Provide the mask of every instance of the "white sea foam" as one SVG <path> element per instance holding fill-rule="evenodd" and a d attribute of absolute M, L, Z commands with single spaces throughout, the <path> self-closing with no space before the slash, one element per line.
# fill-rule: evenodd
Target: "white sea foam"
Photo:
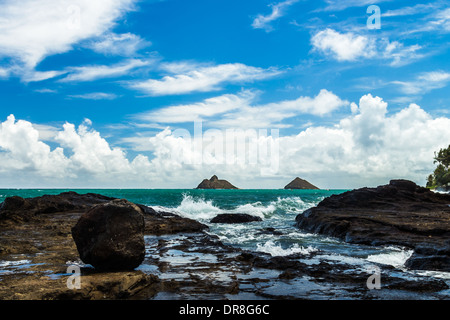
<path fill-rule="evenodd" d="M 275 211 L 276 207 L 271 204 L 267 206 L 265 206 L 258 202 L 258 203 L 249 204 L 241 205 L 237 207 L 233 210 L 232 211 L 236 213 L 243 213 L 256 216 L 261 218 L 263 219 L 268 216 L 269 216 Z"/>
<path fill-rule="evenodd" d="M 371 262 L 389 265 L 396 267 L 403 267 L 406 261 L 412 256 L 413 250 L 404 249 L 392 247 L 389 247 L 390 252 L 386 253 L 382 253 L 368 256 L 367 260 Z"/>
<path fill-rule="evenodd" d="M 211 219 L 220 213 L 224 212 L 223 210 L 213 205 L 213 202 L 210 200 L 206 200 L 202 198 L 195 198 L 190 195 L 184 195 L 182 201 L 179 206 L 175 210 L 182 215 L 189 218 L 203 220 L 207 220 Z"/>
<path fill-rule="evenodd" d="M 263 244 L 258 243 L 257 246 L 256 250 L 261 252 L 268 253 L 273 256 L 285 256 L 297 253 L 305 254 L 309 254 L 313 252 L 317 251 L 317 249 L 312 247 L 305 247 L 307 248 L 297 245 L 299 244 L 295 244 L 288 248 L 284 248 L 279 244 L 275 243 L 275 242 L 271 240 L 269 241 L 268 241 Z"/>
<path fill-rule="evenodd" d="M 192 195 L 184 194 L 182 201 L 179 206 L 174 209 L 182 215 L 190 218 L 204 220 L 208 220 L 221 213 L 243 213 L 259 217 L 263 219 L 271 217 L 277 212 L 282 214 L 291 213 L 299 214 L 308 208 L 314 205 L 314 203 L 306 203 L 299 197 L 295 197 L 279 198 L 266 204 L 259 202 L 249 203 L 243 204 L 229 210 L 225 210 L 218 207 L 214 204 L 212 200 L 206 200 L 200 197 L 193 197 Z"/>
<path fill-rule="evenodd" d="M 10 261 L 2 260 L 4 261 L 0 261 L 0 268 L 8 267 L 13 266 L 17 266 L 30 263 L 31 262 L 30 260 L 26 260 Z"/>

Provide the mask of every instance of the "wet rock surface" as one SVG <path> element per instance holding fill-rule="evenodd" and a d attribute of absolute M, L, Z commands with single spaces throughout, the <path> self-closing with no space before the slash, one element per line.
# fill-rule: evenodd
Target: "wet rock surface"
<path fill-rule="evenodd" d="M 262 221 L 263 220 L 259 217 L 247 214 L 238 213 L 234 213 L 230 214 L 226 213 L 224 214 L 220 214 L 216 216 L 212 219 L 209 221 L 212 223 L 245 223 L 258 221 Z"/>
<path fill-rule="evenodd" d="M 307 210 L 296 217 L 296 224 L 298 228 L 311 232 L 337 237 L 350 243 L 373 245 L 394 245 L 407 247 L 417 250 L 405 265 L 419 269 L 450 271 L 450 195 L 435 193 L 419 186 L 409 180 L 392 180 L 389 184 L 373 188 L 361 188 L 326 198 L 315 207 Z"/>
<path fill-rule="evenodd" d="M 71 230 L 84 212 L 74 210 L 33 215 L 26 221 L 4 219 L 0 221 L 0 299 L 156 299 L 362 299 L 444 299 L 449 296 L 441 295 L 449 286 L 443 281 L 415 274 L 408 278 L 400 277 L 398 268 L 373 263 L 379 267 L 382 285 L 380 290 L 369 290 L 366 285 L 367 278 L 373 274 L 360 265 L 337 260 L 329 254 L 318 250 L 310 253 L 298 253 L 287 256 L 273 256 L 267 253 L 247 251 L 225 244 L 216 236 L 208 233 L 207 227 L 171 213 L 159 212 L 151 208 L 143 211 L 146 226 L 144 230 L 145 259 L 134 271 L 100 272 L 80 260 Z M 66 286 L 72 275 L 67 266 L 78 267 L 80 272 L 80 289 L 71 289 Z M 269 229 L 271 236 L 277 236 L 276 230 Z M 181 229 L 182 220 L 188 227 Z M 100 199 L 102 203 L 112 201 Z"/>

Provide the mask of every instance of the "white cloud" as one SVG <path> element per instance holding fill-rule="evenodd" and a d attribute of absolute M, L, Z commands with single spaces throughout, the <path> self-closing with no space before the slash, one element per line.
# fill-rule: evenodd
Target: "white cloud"
<path fill-rule="evenodd" d="M 70 95 L 67 97 L 75 98 L 91 100 L 113 100 L 118 98 L 119 96 L 115 94 L 111 93 L 95 92 L 93 93 L 89 93 L 77 95 Z"/>
<path fill-rule="evenodd" d="M 390 65 L 393 66 L 401 66 L 410 63 L 415 60 L 423 57 L 425 55 L 416 52 L 422 48 L 420 45 L 414 45 L 407 47 L 397 41 L 390 42 L 386 39 L 383 44 L 383 48 L 380 54 L 381 57 L 388 60 L 391 60 Z"/>
<path fill-rule="evenodd" d="M 376 55 L 375 45 L 374 41 L 370 40 L 368 37 L 360 35 L 356 35 L 350 32 L 348 33 L 340 33 L 332 29 L 327 28 L 327 29 L 318 32 L 313 36 L 311 40 L 313 47 L 327 55 L 330 55 L 338 61 L 353 61 L 359 58 L 369 58 Z"/>
<path fill-rule="evenodd" d="M 5 68 L 1 68 L 0 66 L 0 78 L 7 78 L 9 75 L 10 74 L 10 70 Z"/>
<path fill-rule="evenodd" d="M 323 116 L 341 107 L 349 104 L 349 102 L 342 100 L 337 96 L 326 89 L 322 89 L 317 96 L 312 98 L 303 96 L 293 100 L 287 100 L 261 105 L 245 105 L 235 112 L 225 113 L 221 119 L 210 121 L 211 125 L 223 128 L 239 128 L 243 127 L 264 128 L 285 128 L 293 126 L 282 122 L 285 120 L 303 114 L 310 114 L 318 116 Z"/>
<path fill-rule="evenodd" d="M 279 146 L 279 164 L 278 177 L 307 176 L 324 187 L 330 186 L 344 188 L 348 187 L 378 185 L 394 178 L 404 178 L 413 180 L 423 185 L 427 175 L 434 169 L 433 154 L 448 142 L 442 141 L 442 136 L 450 136 L 450 118 L 433 118 L 417 105 L 413 104 L 390 116 L 387 115 L 387 105 L 380 97 L 374 97 L 369 94 L 362 97 L 358 105 L 353 105 L 354 113 L 344 118 L 337 124 L 331 127 L 320 126 L 307 128 L 296 135 L 280 137 L 275 139 Z M 162 170 L 171 170 L 175 177 L 179 171 L 186 179 L 196 176 L 192 183 L 209 173 L 218 172 L 226 172 L 228 180 L 244 182 L 249 179 L 263 180 L 260 171 L 263 159 L 258 159 L 257 165 L 232 163 L 228 164 L 220 160 L 228 157 L 227 152 L 233 153 L 234 148 L 223 148 L 225 154 L 219 153 L 223 158 L 216 158 L 210 149 L 203 150 L 203 155 L 193 147 L 202 143 L 205 149 L 211 141 L 205 139 L 201 142 L 193 138 L 188 139 L 177 136 L 171 131 L 166 129 L 152 139 L 151 144 L 156 156 L 151 162 Z M 192 167 L 192 160 L 203 157 L 202 165 Z M 253 143 L 262 142 L 262 137 L 256 137 Z M 248 156 L 248 153 L 235 155 L 241 157 Z M 254 186 L 259 183 L 246 182 Z M 225 146 L 231 141 L 225 140 Z M 219 141 L 221 136 L 217 134 Z M 163 169 L 169 163 L 168 167 Z"/>
<path fill-rule="evenodd" d="M 147 47 L 151 45 L 151 43 L 143 39 L 139 36 L 131 33 L 118 34 L 112 33 L 103 35 L 100 39 L 90 42 L 87 46 L 96 52 L 106 55 L 133 56 L 136 52 L 143 48 Z"/>
<path fill-rule="evenodd" d="M 57 93 L 57 90 L 53 89 L 45 88 L 41 88 L 43 89 L 38 89 L 34 90 L 34 92 L 43 93 Z"/>
<path fill-rule="evenodd" d="M 53 150 L 44 142 L 35 125 L 23 120 L 16 121 L 12 115 L 0 125 L 0 176 L 4 187 L 17 186 L 17 181 L 32 184 L 36 187 L 48 186 L 111 187 L 166 187 L 185 188 L 194 187 L 205 177 L 215 174 L 223 176 L 241 187 L 281 187 L 294 176 L 302 176 L 322 187 L 349 188 L 382 184 L 394 178 L 404 178 L 413 180 L 423 185 L 427 176 L 434 168 L 433 160 L 434 152 L 449 144 L 441 138 L 450 136 L 450 119 L 445 117 L 434 118 L 414 103 L 395 113 L 389 113 L 387 103 L 380 98 L 369 94 L 361 97 L 358 105 L 352 104 L 352 113 L 331 126 L 311 126 L 294 135 L 279 137 L 270 132 L 261 135 L 259 130 L 252 131 L 250 126 L 229 136 L 225 134 L 227 130 L 209 129 L 194 137 L 185 130 L 164 130 L 139 142 L 141 150 L 154 153 L 151 159 L 140 153 L 130 161 L 122 149 L 112 146 L 96 131 L 89 127 L 93 124 L 88 121 L 77 127 L 66 122 L 62 129 L 40 127 L 51 134 L 51 141 L 58 146 Z M 261 169 L 271 165 L 275 159 L 278 164 L 270 177 L 263 176 Z M 278 151 L 272 154 L 271 147 L 278 145 Z M 270 153 L 263 153 L 265 145 L 269 147 Z"/>
<path fill-rule="evenodd" d="M 378 40 L 367 35 L 359 35 L 351 32 L 341 33 L 329 28 L 314 34 L 310 40 L 314 50 L 320 52 L 325 55 L 329 56 L 338 61 L 354 61 L 364 59 L 378 59 L 387 60 L 391 66 L 402 66 L 424 56 L 416 52 L 422 48 L 418 45 L 407 46 L 397 41 L 390 42 L 388 39 L 384 38 Z"/>
<path fill-rule="evenodd" d="M 447 8 L 443 10 L 439 10 L 435 15 L 435 20 L 431 21 L 430 21 L 429 25 L 434 29 L 436 30 L 437 29 L 441 30 L 450 31 L 450 8 Z"/>
<path fill-rule="evenodd" d="M 212 98 L 208 98 L 202 102 L 192 104 L 184 105 L 171 106 L 157 110 L 135 115 L 134 118 L 140 121 L 167 123 L 173 124 L 207 120 L 209 125 L 216 126 L 221 128 L 226 127 L 251 127 L 266 128 L 275 126 L 280 128 L 283 127 L 290 127 L 291 125 L 281 123 L 284 120 L 302 114 L 310 114 L 318 116 L 323 116 L 341 107 L 349 104 L 349 102 L 342 100 L 337 96 L 328 90 L 322 89 L 316 97 L 300 97 L 294 100 L 287 100 L 261 105 L 255 104 L 256 92 L 248 91 L 243 91 L 237 95 L 231 94 L 227 94 Z"/>
<path fill-rule="evenodd" d="M 70 149 L 73 153 L 68 159 L 70 160 L 70 169 L 80 172 L 86 172 L 97 175 L 109 173 L 113 174 L 116 173 L 125 174 L 130 171 L 130 165 L 123 151 L 118 148 L 111 148 L 106 140 L 101 137 L 98 131 L 91 130 L 84 124 L 80 125 L 77 130 L 73 124 L 67 123 L 63 125 L 63 130 L 58 133 L 55 140 L 59 142 L 61 147 Z"/>
<path fill-rule="evenodd" d="M 91 81 L 103 78 L 118 77 L 126 74 L 130 71 L 137 68 L 147 66 L 153 62 L 137 59 L 130 59 L 123 62 L 117 64 L 111 65 L 97 65 L 77 67 L 73 67 L 67 68 L 68 75 L 58 82 L 74 82 Z"/>
<path fill-rule="evenodd" d="M 299 0 L 287 0 L 285 1 L 270 5 L 272 12 L 268 15 L 265 16 L 260 14 L 253 20 L 252 27 L 256 29 L 263 29 L 267 32 L 274 30 L 270 24 L 270 23 L 278 19 L 284 15 L 287 8 L 297 2 Z"/>
<path fill-rule="evenodd" d="M 63 71 L 45 71 L 25 70 L 22 75 L 21 79 L 25 82 L 37 82 L 47 80 L 61 75 L 67 73 Z"/>
<path fill-rule="evenodd" d="M 351 7 L 358 7 L 367 6 L 383 2 L 391 1 L 393 0 L 325 0 L 326 4 L 327 2 L 327 7 L 326 7 L 322 10 L 327 11 L 339 11 L 344 10 Z"/>
<path fill-rule="evenodd" d="M 250 91 L 242 91 L 239 95 L 227 94 L 220 96 L 206 99 L 202 102 L 192 104 L 184 105 L 170 106 L 165 108 L 136 115 L 135 118 L 140 121 L 147 121 L 165 123 L 181 123 L 199 121 L 203 120 L 206 118 L 229 112 L 236 109 L 240 109 L 249 104 L 255 95 Z"/>
<path fill-rule="evenodd" d="M 382 13 L 382 17 L 388 17 L 405 16 L 409 15 L 422 14 L 429 11 L 439 8 L 439 4 L 437 3 L 430 3 L 428 4 L 419 4 L 412 6 L 403 7 L 398 9 L 388 10 L 386 12 Z"/>
<path fill-rule="evenodd" d="M 16 121 L 14 116 L 10 115 L 7 120 L 0 124 L 0 161 L 2 165 L 0 168 L 0 172 L 17 171 L 22 172 L 22 175 L 27 175 L 31 172 L 35 171 L 45 177 L 64 177 L 66 174 L 66 169 L 68 162 L 63 153 L 63 148 L 57 148 L 51 151 L 49 146 L 40 140 L 39 131 L 29 122 L 21 120 Z"/>
<path fill-rule="evenodd" d="M 424 94 L 430 91 L 435 89 L 439 89 L 445 87 L 450 81 L 450 73 L 442 71 L 434 71 L 430 72 L 426 72 L 419 75 L 414 80 L 410 81 L 392 81 L 391 83 L 395 84 L 400 86 L 400 90 L 405 94 L 412 95 Z"/>
<path fill-rule="evenodd" d="M 96 1 L 86 0 L 79 0 L 75 2 L 71 0 L 61 0 L 57 2 L 44 0 L 25 0 L 21 1 L 5 0 L 0 3 L 0 56 L 11 58 L 15 63 L 28 70 L 32 69 L 47 56 L 66 52 L 72 49 L 74 44 L 92 37 L 98 37 L 113 27 L 116 20 L 123 16 L 126 12 L 132 10 L 134 0 L 100 0 Z"/>
<path fill-rule="evenodd" d="M 143 92 L 153 96 L 169 95 L 186 94 L 194 92 L 205 92 L 219 90 L 223 84 L 230 83 L 239 83 L 265 79 L 282 73 L 275 69 L 266 69 L 244 65 L 239 63 L 233 63 L 209 66 L 204 66 L 186 63 L 175 63 L 174 65 L 170 64 L 163 64 L 163 67 L 170 72 L 178 71 L 182 73 L 172 75 L 168 75 L 159 80 L 150 79 L 143 81 L 136 81 L 128 83 L 129 87 Z"/>

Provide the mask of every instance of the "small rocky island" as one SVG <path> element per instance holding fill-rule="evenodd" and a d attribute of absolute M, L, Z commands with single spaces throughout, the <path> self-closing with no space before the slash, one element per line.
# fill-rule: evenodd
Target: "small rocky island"
<path fill-rule="evenodd" d="M 296 178 L 284 187 L 284 189 L 320 189 L 309 182 L 305 180 L 298 177 L 296 177 Z"/>
<path fill-rule="evenodd" d="M 205 179 L 198 185 L 196 189 L 239 189 L 236 187 L 226 180 L 222 180 L 220 179 L 215 175 L 213 175 L 209 180 Z"/>

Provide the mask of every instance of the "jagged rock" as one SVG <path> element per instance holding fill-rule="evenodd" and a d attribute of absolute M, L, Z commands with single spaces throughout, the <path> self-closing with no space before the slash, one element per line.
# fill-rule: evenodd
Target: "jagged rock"
<path fill-rule="evenodd" d="M 209 179 L 204 179 L 197 187 L 197 189 L 239 189 L 236 187 L 226 180 L 221 180 L 215 175 L 214 175 L 208 180 Z"/>
<path fill-rule="evenodd" d="M 231 214 L 220 214 L 209 221 L 212 223 L 245 223 L 258 221 L 262 221 L 263 220 L 259 217 L 247 214 L 233 213 L 229 213 Z"/>
<path fill-rule="evenodd" d="M 362 188 L 331 196 L 323 200 L 315 207 L 307 210 L 296 217 L 296 225 L 301 229 L 311 232 L 337 237 L 347 242 L 371 245 L 386 245 L 391 244 L 416 249 L 416 252 L 406 265 L 411 267 L 430 268 L 434 270 L 450 271 L 450 257 L 448 248 L 445 244 L 450 237 L 450 195 L 435 193 L 406 180 L 392 180 L 389 184 L 373 188 Z M 439 249 L 439 254 L 432 251 L 445 245 L 444 249 Z M 420 247 L 432 248 L 432 250 L 417 249 Z M 427 258 L 429 263 L 424 263 Z"/>
<path fill-rule="evenodd" d="M 72 235 L 77 247 L 80 257 L 84 263 L 89 264 L 98 269 L 105 270 L 131 270 L 139 266 L 145 257 L 144 227 L 144 218 L 141 209 L 136 205 L 126 200 L 117 199 L 104 204 L 96 205 L 81 216 L 77 223 L 72 229 Z"/>
<path fill-rule="evenodd" d="M 307 181 L 298 177 L 297 177 L 287 185 L 283 188 L 286 189 L 320 189 Z"/>
<path fill-rule="evenodd" d="M 18 222 L 27 221 L 39 215 L 58 212 L 65 212 L 86 211 L 94 205 L 107 202 L 113 200 L 114 198 L 92 193 L 84 194 L 80 194 L 70 191 L 72 192 L 64 192 L 58 195 L 45 195 L 40 197 L 30 198 L 22 198 L 17 196 L 7 197 L 0 206 L 0 220 L 9 220 L 13 222 Z"/>
<path fill-rule="evenodd" d="M 145 233 L 148 234 L 158 235 L 167 234 L 173 234 L 183 232 L 189 233 L 194 232 L 200 232 L 208 229 L 208 226 L 195 220 L 184 217 L 179 216 L 170 212 L 157 211 L 150 207 L 139 204 L 137 204 L 144 214 L 145 224 Z"/>

